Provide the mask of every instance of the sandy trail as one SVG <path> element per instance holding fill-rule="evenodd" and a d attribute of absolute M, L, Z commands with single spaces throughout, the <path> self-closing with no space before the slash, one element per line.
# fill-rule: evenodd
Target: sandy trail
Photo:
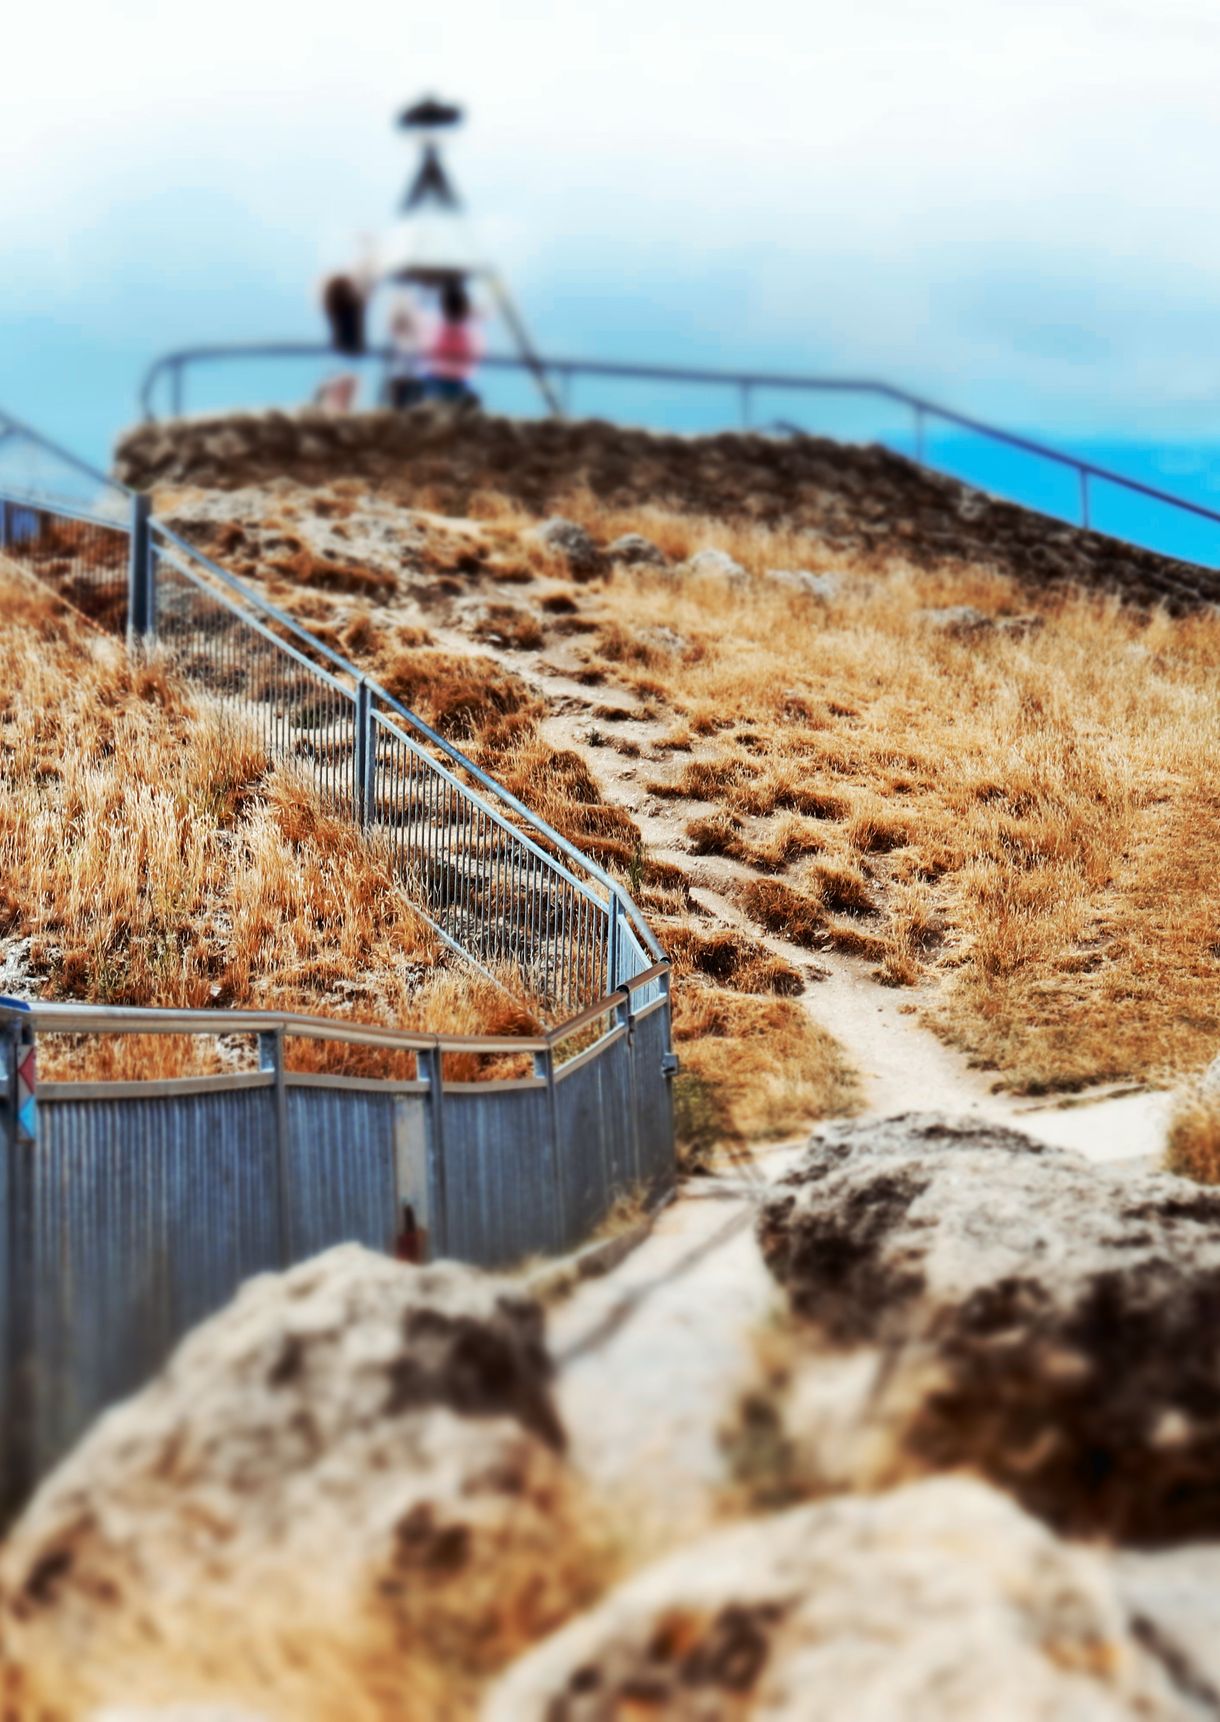
<path fill-rule="evenodd" d="M 740 1181 L 699 1180 L 688 1183 L 643 1244 L 606 1278 L 588 1282 L 551 1315 L 549 1339 L 559 1362 L 558 1398 L 574 1462 L 609 1499 L 644 1544 L 677 1540 L 696 1533 L 713 1519 L 729 1477 L 719 1436 L 754 1363 L 754 1333 L 781 1300 L 753 1237 L 754 1199 Z M 801 1151 L 792 1145 L 757 1152 L 751 1172 L 757 1184 L 779 1175 Z"/>
<path fill-rule="evenodd" d="M 664 771 L 656 754 L 665 726 L 639 714 L 639 701 L 631 690 L 603 687 L 594 695 L 560 669 L 549 669 L 530 654 L 495 654 L 547 699 L 551 713 L 541 728 L 551 745 L 580 752 L 605 798 L 631 813 L 652 856 L 679 864 L 691 879 L 693 900 L 718 924 L 737 928 L 809 976 L 802 1003 L 814 1020 L 836 1038 L 859 1075 L 865 1116 L 934 1108 L 1006 1122 L 1048 1143 L 1074 1149 L 1094 1161 L 1141 1160 L 1161 1154 L 1173 1097 L 1166 1093 L 1106 1087 L 1063 1101 L 1036 1102 L 996 1091 L 993 1077 L 977 1069 L 917 1019 L 927 993 L 883 987 L 871 978 L 867 962 L 830 951 L 811 953 L 759 927 L 739 910 L 728 894 L 735 882 L 750 877 L 750 869 L 725 857 L 693 857 L 684 834 L 688 821 L 715 811 L 713 803 L 656 797 L 646 786 Z M 595 706 L 615 706 L 634 715 L 609 722 L 593 719 Z M 642 749 L 640 758 L 624 754 L 607 737 L 611 735 Z M 446 643 L 470 649 L 465 636 L 456 630 Z"/>

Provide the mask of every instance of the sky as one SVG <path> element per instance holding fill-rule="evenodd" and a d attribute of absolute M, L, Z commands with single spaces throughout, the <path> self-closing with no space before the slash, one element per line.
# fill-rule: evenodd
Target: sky
<path fill-rule="evenodd" d="M 1211 0 L 739 0 L 616 0 L 616 4 L 299 0 L 294 6 L 218 0 L 206 7 L 48 0 L 6 14 L 4 120 L 0 145 L 0 403 L 91 445 L 132 415 L 139 371 L 161 349 L 201 342 L 315 335 L 319 276 L 351 259 L 357 234 L 384 226 L 402 192 L 412 159 L 392 116 L 425 88 L 462 101 L 471 115 L 452 157 L 485 248 L 507 275 L 542 347 L 556 352 L 879 375 L 996 419 L 1061 437 L 1216 439 L 1220 430 L 1220 5 Z"/>

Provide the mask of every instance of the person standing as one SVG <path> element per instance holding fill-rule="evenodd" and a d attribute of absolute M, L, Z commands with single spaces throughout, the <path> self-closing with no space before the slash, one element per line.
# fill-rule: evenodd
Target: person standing
<path fill-rule="evenodd" d="M 441 294 L 440 316 L 426 335 L 420 356 L 419 371 L 423 399 L 478 402 L 478 396 L 470 385 L 483 351 L 481 337 L 465 285 L 459 278 L 446 281 Z"/>
<path fill-rule="evenodd" d="M 336 351 L 350 357 L 360 356 L 365 351 L 365 296 L 350 274 L 338 274 L 328 278 L 323 287 L 323 307 L 331 332 L 331 344 Z"/>
<path fill-rule="evenodd" d="M 385 380 L 384 402 L 396 411 L 408 408 L 423 398 L 424 391 L 419 372 L 420 354 L 423 337 L 421 321 L 414 299 L 405 292 L 400 292 L 391 308 L 388 328 L 392 352 Z"/>

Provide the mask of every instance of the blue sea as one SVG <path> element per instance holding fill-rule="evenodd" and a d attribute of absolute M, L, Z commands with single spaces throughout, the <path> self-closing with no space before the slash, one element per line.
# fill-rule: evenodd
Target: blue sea
<path fill-rule="evenodd" d="M 53 365 L 41 353 L 36 371 L 10 348 L 0 400 L 96 465 L 108 466 L 116 437 L 140 416 L 139 389 L 149 361 L 149 349 L 136 338 L 106 349 L 84 345 L 75 357 L 60 333 Z M 1092 464 L 1220 513 L 1220 440 L 1061 437 L 1053 424 L 1018 424 L 1005 427 Z M 991 492 L 1071 522 L 1081 519 L 1081 485 L 1076 471 L 976 435 L 928 422 L 922 444 L 927 463 Z M 735 387 L 580 378 L 573 382 L 566 406 L 573 416 L 610 418 L 619 422 L 690 433 L 736 428 L 742 423 L 742 399 Z M 917 453 L 912 415 L 894 405 L 836 395 L 806 395 L 758 388 L 747 402 L 753 428 L 795 427 L 808 432 L 856 441 L 879 441 L 906 455 Z M 1094 477 L 1088 487 L 1089 522 L 1095 529 L 1207 566 L 1220 566 L 1220 522 L 1194 516 Z M 270 405 L 288 406 L 308 400 L 322 377 L 336 369 L 334 360 L 240 360 L 196 366 L 184 375 L 183 408 L 190 413 Z M 479 385 L 491 410 L 533 415 L 541 407 L 530 380 L 510 373 L 485 372 Z M 170 410 L 168 379 L 162 378 L 153 403 L 161 415 Z M 378 378 L 370 365 L 363 399 L 374 399 Z M 655 362 L 663 356 L 641 339 L 638 351 Z M 305 322 L 298 333 L 303 341 L 317 340 L 319 333 Z M 712 363 L 731 369 L 733 355 L 721 352 Z M 228 318 L 229 328 L 220 338 L 241 338 Z M 989 416 L 973 401 L 974 416 Z"/>

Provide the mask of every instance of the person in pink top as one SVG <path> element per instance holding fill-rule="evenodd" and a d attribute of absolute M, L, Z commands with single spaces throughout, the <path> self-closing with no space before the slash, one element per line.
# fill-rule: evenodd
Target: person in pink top
<path fill-rule="evenodd" d="M 447 282 L 442 291 L 439 317 L 425 338 L 419 358 L 419 375 L 424 399 L 478 402 L 478 397 L 470 383 L 483 352 L 481 337 L 464 284 L 456 279 Z"/>

